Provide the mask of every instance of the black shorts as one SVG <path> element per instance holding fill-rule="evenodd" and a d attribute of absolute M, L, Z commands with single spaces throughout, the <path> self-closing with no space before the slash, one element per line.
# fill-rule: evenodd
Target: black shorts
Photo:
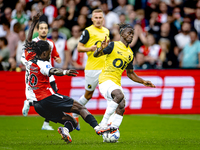
<path fill-rule="evenodd" d="M 70 97 L 59 94 L 54 94 L 42 100 L 38 101 L 34 101 L 33 107 L 34 106 L 36 112 L 41 116 L 49 120 L 58 123 L 56 122 L 60 122 L 60 121 L 65 114 L 64 112 L 70 112 L 71 108 L 73 105 L 74 100 L 71 98 Z"/>

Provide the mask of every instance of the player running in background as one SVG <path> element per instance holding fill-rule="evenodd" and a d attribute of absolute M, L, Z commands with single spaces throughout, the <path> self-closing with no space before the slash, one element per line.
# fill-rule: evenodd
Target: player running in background
<path fill-rule="evenodd" d="M 37 113 L 41 116 L 56 123 L 60 123 L 64 125 L 64 127 L 59 127 L 58 130 L 64 140 L 69 143 L 73 141 L 69 133 L 78 125 L 75 119 L 69 115 L 64 112 L 71 112 L 79 114 L 85 121 L 92 126 L 97 134 L 101 135 L 105 132 L 112 132 L 117 129 L 110 126 L 102 127 L 99 126 L 94 116 L 89 113 L 85 106 L 82 105 L 76 101 L 71 98 L 70 97 L 55 93 L 51 86 L 48 78 L 52 75 L 62 76 L 66 75 L 71 76 L 76 76 L 77 73 L 76 70 L 63 70 L 59 68 L 53 68 L 49 61 L 51 54 L 51 48 L 48 42 L 41 40 L 37 42 L 29 42 L 27 40 L 25 46 L 28 51 L 35 51 L 36 55 L 34 59 L 27 61 L 26 63 L 28 74 L 28 84 L 30 88 L 29 91 L 33 93 L 31 99 L 35 101 L 33 101 L 33 105 Z"/>
<path fill-rule="evenodd" d="M 46 41 L 50 44 L 51 48 L 51 59 L 56 59 L 54 60 L 58 63 L 62 62 L 61 61 L 61 60 L 55 46 L 54 42 L 48 39 L 47 38 L 48 28 L 48 24 L 45 22 L 38 22 L 40 16 L 39 12 L 37 15 L 33 17 L 33 21 L 29 30 L 28 36 L 27 38 L 28 42 L 31 42 L 32 40 L 33 31 L 37 23 L 38 23 L 37 30 L 38 28 L 39 36 L 33 39 L 33 41 L 38 42 L 36 41 L 42 40 Z M 34 58 L 36 54 L 35 52 L 32 52 L 25 50 L 22 55 L 21 60 L 24 65 L 26 65 L 25 62 L 30 60 Z M 26 94 L 26 96 L 27 100 L 24 101 L 24 105 L 22 111 L 23 115 L 26 116 L 28 115 L 28 112 L 30 108 L 30 106 L 29 102 L 33 101 L 29 98 L 28 94 Z M 49 120 L 45 119 L 44 124 L 43 122 L 42 130 L 54 130 L 49 124 Z M 50 78 L 50 83 L 54 91 L 57 92 L 57 88 L 56 86 L 55 79 L 52 75 Z M 29 93 L 30 95 L 33 94 L 29 92 L 29 86 L 27 85 L 28 75 L 26 71 L 26 93 Z M 53 62 L 52 60 L 50 61 Z"/>
<path fill-rule="evenodd" d="M 126 69 L 127 75 L 132 81 L 137 82 L 149 87 L 154 87 L 156 86 L 149 81 L 146 81 L 142 79 L 135 74 L 133 70 L 133 58 L 134 56 L 132 51 L 129 45 L 132 41 L 134 32 L 132 27 L 130 25 L 121 23 L 120 25 L 119 23 L 120 31 L 120 41 L 112 42 L 107 41 L 107 38 L 102 42 L 101 47 L 97 49 L 94 53 L 94 57 L 102 58 L 100 57 L 105 56 L 106 56 L 104 68 L 99 76 L 99 88 L 101 93 L 107 101 L 107 108 L 102 120 L 100 124 L 102 126 L 104 126 L 111 123 L 111 126 L 118 128 L 119 128 L 123 118 L 123 114 L 125 110 L 125 99 L 122 87 L 121 86 L 121 76 L 124 70 Z"/>
<path fill-rule="evenodd" d="M 85 29 L 82 34 L 80 38 L 80 40 L 77 47 L 79 53 L 80 52 L 86 52 L 88 57 L 87 62 L 85 68 L 85 91 L 84 95 L 82 95 L 78 101 L 83 105 L 86 105 L 88 101 L 92 98 L 93 93 L 98 83 L 98 79 L 99 75 L 100 74 L 104 64 L 105 58 L 105 57 L 98 58 L 98 59 L 93 56 L 93 54 L 97 47 L 97 43 L 103 41 L 105 37 L 109 38 L 109 31 L 107 28 L 103 27 L 104 18 L 103 15 L 103 11 L 100 9 L 94 9 L 92 13 L 92 17 L 91 19 L 93 23 L 94 24 L 90 26 Z M 73 114 L 73 115 L 78 122 L 78 114 Z M 80 126 L 79 123 L 78 123 L 77 130 L 80 130 Z"/>

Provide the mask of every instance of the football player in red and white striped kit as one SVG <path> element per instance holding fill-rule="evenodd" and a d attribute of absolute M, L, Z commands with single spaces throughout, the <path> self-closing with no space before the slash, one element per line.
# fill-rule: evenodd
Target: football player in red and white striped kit
<path fill-rule="evenodd" d="M 39 36 L 33 39 L 33 41 L 38 42 L 39 40 L 43 40 L 48 42 L 51 47 L 51 57 L 50 61 L 52 64 L 53 66 L 53 59 L 58 63 L 62 62 L 61 61 L 61 58 L 60 58 L 55 46 L 54 42 L 52 40 L 48 39 L 47 38 L 48 28 L 48 24 L 45 22 L 43 21 L 38 23 L 37 27 L 39 34 Z M 32 51 L 33 52 L 28 51 L 25 49 L 22 55 L 21 62 L 25 65 L 27 64 L 24 62 L 31 60 L 35 57 L 36 53 Z M 33 17 L 33 21 L 29 30 L 29 32 L 27 40 L 30 42 L 32 39 L 33 31 L 39 19 L 40 15 L 39 12 L 37 15 Z M 26 94 L 26 95 L 27 100 L 24 101 L 24 105 L 22 111 L 23 115 L 26 116 L 28 115 L 28 113 L 30 106 L 29 102 L 34 101 L 27 95 L 29 94 Z M 43 122 L 42 130 L 53 130 L 53 129 L 49 124 L 49 120 L 45 119 L 44 124 Z M 57 92 L 57 90 L 58 90 L 56 85 L 54 76 L 51 76 L 50 79 L 50 83 L 54 91 Z M 29 93 L 29 87 L 27 84 L 27 80 L 29 79 L 26 79 L 26 92 L 27 93 Z M 28 77 L 27 71 L 26 73 L 26 78 Z"/>
<path fill-rule="evenodd" d="M 39 40 L 41 41 L 35 42 L 34 41 L 28 42 L 27 40 L 25 46 L 27 50 L 33 52 L 33 51 L 37 54 L 33 59 L 26 62 L 26 67 L 28 74 L 28 84 L 30 88 L 28 91 L 32 93 L 31 98 L 33 100 L 33 105 L 37 113 L 41 116 L 56 123 L 60 123 L 64 125 L 64 127 L 59 127 L 58 132 L 67 143 L 71 143 L 72 139 L 69 133 L 75 129 L 77 125 L 77 121 L 71 116 L 64 112 L 72 113 L 76 113 L 80 115 L 86 122 L 92 126 L 97 134 L 101 135 L 105 132 L 112 132 L 118 129 L 110 126 L 102 127 L 99 126 L 94 116 L 89 113 L 85 106 L 82 105 L 78 102 L 67 96 L 62 95 L 54 92 L 51 86 L 48 78 L 52 75 L 62 76 L 66 75 L 71 76 L 75 76 L 79 73 L 75 70 L 63 70 L 59 68 L 53 68 L 50 63 L 49 60 L 51 53 L 51 48 L 47 41 Z"/>

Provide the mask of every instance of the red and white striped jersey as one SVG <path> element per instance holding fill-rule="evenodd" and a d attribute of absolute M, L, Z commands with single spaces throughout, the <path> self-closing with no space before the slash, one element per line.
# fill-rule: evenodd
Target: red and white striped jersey
<path fill-rule="evenodd" d="M 28 85 L 29 85 L 27 90 L 29 95 L 25 95 L 31 100 L 36 100 L 38 101 L 50 96 L 55 93 L 51 87 L 49 80 L 49 72 L 52 67 L 50 63 L 47 61 L 40 60 L 35 58 L 35 59 L 32 60 L 27 62 L 26 69 L 28 77 Z"/>
<path fill-rule="evenodd" d="M 48 24 L 51 24 L 53 21 L 55 17 L 56 19 L 57 15 L 57 9 L 54 5 L 50 5 L 48 6 L 43 9 L 43 13 L 48 17 Z"/>
<path fill-rule="evenodd" d="M 153 45 L 148 47 L 144 46 L 144 45 L 139 48 L 139 52 L 143 54 L 145 55 L 143 56 L 150 56 L 154 58 L 158 59 L 161 53 L 161 49 L 160 45 L 156 44 Z"/>
<path fill-rule="evenodd" d="M 67 43 L 65 39 L 62 39 L 58 38 L 58 39 L 55 43 L 56 48 L 59 55 L 61 59 L 61 63 L 58 63 L 54 60 L 53 64 L 54 62 L 54 67 L 58 68 L 62 68 L 63 64 L 64 65 L 66 57 L 65 59 L 65 51 L 67 51 L 68 50 L 67 45 Z"/>

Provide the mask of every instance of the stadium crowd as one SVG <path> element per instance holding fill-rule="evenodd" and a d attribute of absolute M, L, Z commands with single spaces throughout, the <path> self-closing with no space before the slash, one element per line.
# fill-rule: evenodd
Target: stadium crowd
<path fill-rule="evenodd" d="M 134 35 L 132 43 L 130 45 L 135 57 L 134 62 L 134 69 L 155 69 L 178 68 L 200 68 L 200 0 L 18 0 L 12 0 L 12 3 L 6 0 L 0 0 L 0 70 L 11 71 L 16 71 L 25 70 L 25 69 L 20 60 L 22 53 L 23 46 L 31 24 L 33 15 L 40 11 L 41 13 L 40 21 L 44 21 L 48 23 L 49 27 L 49 31 L 47 38 L 52 39 L 56 46 L 58 52 L 61 57 L 63 63 L 59 64 L 55 63 L 55 67 L 59 67 L 63 69 L 71 68 L 80 69 L 84 69 L 87 59 L 87 55 L 77 51 L 77 47 L 81 34 L 84 29 L 92 24 L 91 19 L 91 14 L 92 10 L 99 8 L 103 10 L 105 17 L 104 26 L 110 30 L 110 41 L 116 41 L 120 40 L 119 29 L 117 24 L 122 23 L 130 24 L 134 29 Z M 35 28 L 33 38 L 38 36 L 37 28 Z M 65 40 L 65 47 L 58 42 Z"/>

